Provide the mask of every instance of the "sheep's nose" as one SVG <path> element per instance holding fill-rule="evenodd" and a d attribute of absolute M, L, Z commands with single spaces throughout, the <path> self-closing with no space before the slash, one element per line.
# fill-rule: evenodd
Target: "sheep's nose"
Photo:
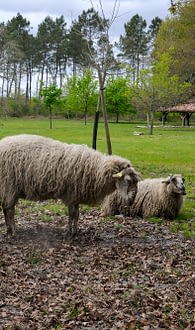
<path fill-rule="evenodd" d="M 185 187 L 183 187 L 182 192 L 183 195 L 186 195 Z"/>
<path fill-rule="evenodd" d="M 181 189 L 180 189 L 182 194 L 185 195 L 186 195 L 185 187 L 186 186 L 182 185 Z"/>

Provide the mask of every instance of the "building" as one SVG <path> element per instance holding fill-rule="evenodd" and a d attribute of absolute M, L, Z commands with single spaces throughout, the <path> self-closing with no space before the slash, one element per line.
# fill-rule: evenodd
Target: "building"
<path fill-rule="evenodd" d="M 182 122 L 182 126 L 190 126 L 190 119 L 193 113 L 195 113 L 195 102 L 186 102 L 186 103 L 175 105 L 171 107 L 167 108 L 161 108 L 156 111 L 162 113 L 162 125 L 164 126 L 167 119 L 168 114 L 171 113 L 177 113 L 180 115 Z"/>

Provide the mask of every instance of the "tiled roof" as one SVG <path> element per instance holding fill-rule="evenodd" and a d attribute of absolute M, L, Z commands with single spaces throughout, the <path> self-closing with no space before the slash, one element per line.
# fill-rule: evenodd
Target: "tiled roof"
<path fill-rule="evenodd" d="M 167 108 L 161 108 L 156 111 L 163 112 L 182 112 L 191 113 L 195 112 L 195 103 L 191 103 L 193 102 L 189 103 L 180 104 Z"/>

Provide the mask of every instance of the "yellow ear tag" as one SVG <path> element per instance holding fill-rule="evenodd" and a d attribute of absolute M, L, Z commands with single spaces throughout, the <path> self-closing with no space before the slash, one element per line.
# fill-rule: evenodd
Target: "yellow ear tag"
<path fill-rule="evenodd" d="M 121 178 L 123 174 L 121 173 L 123 172 L 119 172 L 115 174 L 114 173 L 113 178 Z"/>

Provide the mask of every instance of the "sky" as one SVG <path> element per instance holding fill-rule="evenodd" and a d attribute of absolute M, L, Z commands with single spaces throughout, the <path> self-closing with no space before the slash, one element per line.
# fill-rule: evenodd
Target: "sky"
<path fill-rule="evenodd" d="M 54 19 L 63 15 L 67 24 L 67 28 L 69 28 L 72 20 L 76 20 L 83 10 L 86 10 L 92 7 L 92 2 L 95 9 L 96 10 L 100 11 L 100 4 L 99 0 L 35 0 L 31 1 L 23 0 L 6 0 L 0 2 L 0 22 L 4 22 L 6 23 L 19 13 L 25 18 L 30 21 L 30 25 L 34 34 L 36 34 L 38 25 L 44 20 L 47 15 Z M 151 20 L 157 16 L 164 20 L 169 14 L 170 0 L 117 0 L 117 4 L 115 14 L 116 17 L 111 28 L 111 38 L 116 39 L 122 34 L 124 34 L 124 23 L 127 23 L 133 16 L 137 14 L 147 21 L 147 24 L 150 25 Z M 102 6 L 106 18 L 111 19 L 115 2 L 115 0 L 101 0 Z"/>

